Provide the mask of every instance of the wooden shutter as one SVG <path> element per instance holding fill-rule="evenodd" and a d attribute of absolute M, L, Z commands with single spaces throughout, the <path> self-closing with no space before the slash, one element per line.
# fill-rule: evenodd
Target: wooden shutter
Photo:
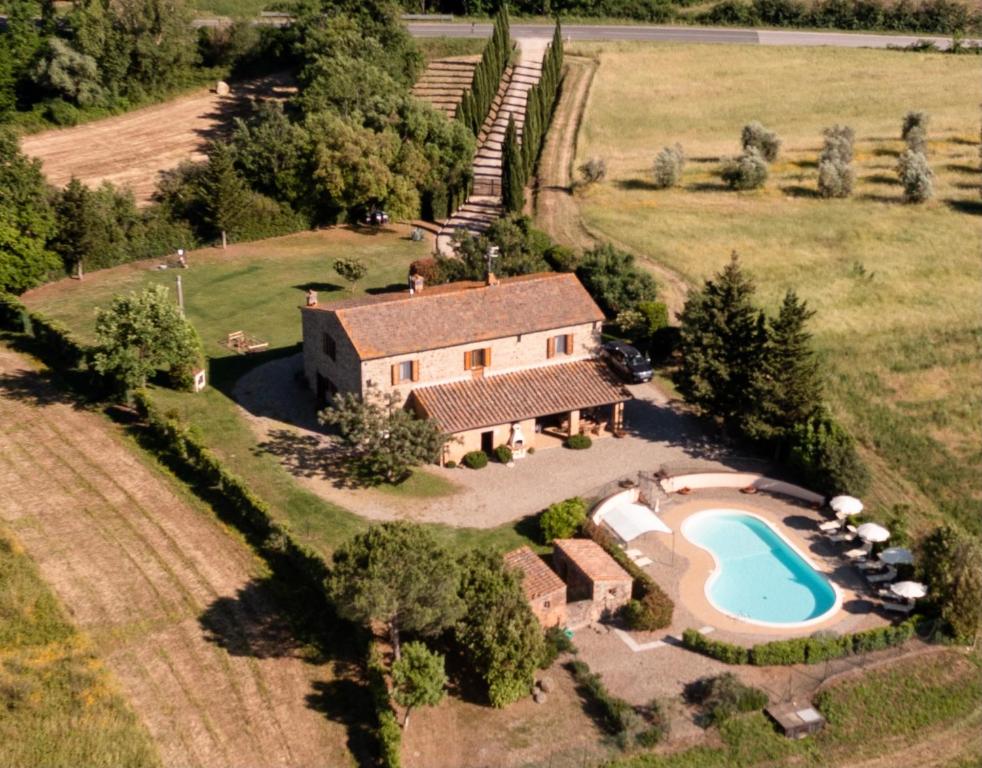
<path fill-rule="evenodd" d="M 464 351 L 464 366 L 465 370 L 470 370 L 472 366 L 471 365 L 471 351 Z"/>
<path fill-rule="evenodd" d="M 491 347 L 484 348 L 484 367 L 491 367 Z"/>
<path fill-rule="evenodd" d="M 415 382 L 419 381 L 419 360 L 413 360 L 411 364 L 411 381 Z"/>
<path fill-rule="evenodd" d="M 569 355 L 573 354 L 573 334 L 569 333 L 571 334 L 566 334 L 566 338 L 565 342 L 566 346 L 566 353 Z"/>
<path fill-rule="evenodd" d="M 549 337 L 547 340 L 547 359 L 555 356 L 556 352 L 556 346 L 555 337 Z"/>
<path fill-rule="evenodd" d="M 398 364 L 393 364 L 391 367 L 391 382 L 393 386 L 394 386 L 400 383 L 399 372 L 399 368 Z"/>

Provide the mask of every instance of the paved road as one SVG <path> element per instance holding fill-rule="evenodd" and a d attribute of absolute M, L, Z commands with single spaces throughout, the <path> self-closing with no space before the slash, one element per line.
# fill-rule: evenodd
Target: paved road
<path fill-rule="evenodd" d="M 784 45 L 885 48 L 889 46 L 905 46 L 920 40 L 934 41 L 940 49 L 950 46 L 950 38 L 932 36 L 829 32 L 810 32 L 794 30 L 767 30 L 724 28 L 628 25 L 582 25 L 566 24 L 563 28 L 566 39 L 574 40 L 611 41 L 615 40 L 734 44 Z M 444 22 L 409 22 L 408 28 L 413 35 L 419 37 L 488 37 L 491 31 L 491 24 L 448 23 Z M 551 37 L 552 25 L 543 24 L 511 23 L 511 35 L 517 38 Z"/>

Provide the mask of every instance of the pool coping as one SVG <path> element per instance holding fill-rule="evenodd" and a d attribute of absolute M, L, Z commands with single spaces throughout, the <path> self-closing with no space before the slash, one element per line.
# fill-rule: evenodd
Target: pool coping
<path fill-rule="evenodd" d="M 820 567 L 773 523 L 754 511 L 733 507 L 714 506 L 690 513 L 682 520 L 678 530 L 688 543 L 709 554 L 714 563 L 714 569 L 705 580 L 703 590 L 705 598 L 714 609 L 736 621 L 754 626 L 780 630 L 791 630 L 812 627 L 825 622 L 839 613 L 842 607 L 843 599 L 842 591 L 826 574 Z M 766 526 L 831 588 L 834 598 L 833 604 L 819 616 L 799 622 L 770 622 L 751 618 L 734 613 L 719 606 L 710 595 L 710 589 L 723 571 L 715 552 L 691 539 L 686 532 L 686 528 L 694 520 L 721 514 L 744 515 L 758 520 Z"/>

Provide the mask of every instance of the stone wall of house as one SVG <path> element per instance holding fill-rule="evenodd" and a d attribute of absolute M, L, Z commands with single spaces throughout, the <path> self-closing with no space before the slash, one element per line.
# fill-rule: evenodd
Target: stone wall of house
<path fill-rule="evenodd" d="M 595 616 L 594 620 L 598 620 L 606 615 L 613 615 L 631 599 L 632 581 L 628 580 L 606 581 L 594 581 L 593 586 L 593 612 Z"/>
<path fill-rule="evenodd" d="M 469 452 L 481 450 L 482 446 L 482 433 L 489 431 L 494 431 L 493 447 L 508 443 L 511 436 L 511 423 L 486 428 L 471 430 L 456 434 L 446 445 L 444 451 L 444 462 L 451 461 L 459 462 L 463 455 Z M 519 421 L 525 440 L 526 447 L 535 446 L 535 418 Z"/>
<path fill-rule="evenodd" d="M 374 382 L 383 392 L 396 388 L 406 399 L 413 388 L 453 382 L 487 374 L 492 375 L 552 364 L 560 364 L 598 355 L 600 346 L 600 324 L 587 323 L 553 330 L 460 345 L 439 349 L 366 361 L 362 366 L 363 383 Z M 419 364 L 418 382 L 404 381 L 392 384 L 392 366 L 401 362 L 417 360 Z M 464 369 L 466 351 L 491 348 L 491 365 L 480 372 Z M 547 357 L 548 338 L 566 334 L 573 334 L 573 350 L 571 354 L 557 354 L 551 358 Z"/>
<path fill-rule="evenodd" d="M 580 601 L 590 601 L 589 620 L 595 622 L 614 614 L 631 599 L 632 581 L 629 577 L 614 581 L 595 581 L 582 571 L 577 563 L 569 559 L 562 550 L 557 548 L 553 550 L 554 571 L 566 582 L 568 606 Z"/>
<path fill-rule="evenodd" d="M 362 365 L 357 353 L 337 319 L 333 313 L 313 308 L 301 308 L 303 339 L 303 352 L 304 372 L 311 390 L 316 393 L 318 373 L 333 383 L 338 392 L 362 392 Z M 333 360 L 324 352 L 324 335 L 328 334 L 333 338 L 336 352 Z"/>
<path fill-rule="evenodd" d="M 530 601 L 531 608 L 542 626 L 546 628 L 557 626 L 566 626 L 566 589 L 564 587 L 549 594 Z"/>

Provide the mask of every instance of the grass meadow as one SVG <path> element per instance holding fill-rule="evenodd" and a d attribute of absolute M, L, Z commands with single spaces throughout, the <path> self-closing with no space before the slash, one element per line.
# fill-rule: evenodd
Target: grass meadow
<path fill-rule="evenodd" d="M 86 640 L 76 632 L 34 565 L 18 544 L 0 530 L 0 714 L 0 768 L 75 766 L 151 768 L 160 764 L 152 739 L 118 693 L 108 671 L 90 651 Z"/>
<path fill-rule="evenodd" d="M 600 61 L 578 138 L 576 166 L 591 156 L 606 159 L 607 179 L 578 193 L 579 210 L 590 233 L 673 269 L 693 287 L 720 269 L 735 249 L 756 282 L 761 303 L 773 310 L 786 290 L 793 287 L 818 312 L 810 325 L 828 374 L 828 396 L 834 410 L 860 440 L 875 472 L 872 501 L 881 505 L 910 503 L 915 528 L 944 513 L 979 531 L 982 507 L 982 364 L 978 353 L 982 286 L 979 264 L 982 203 L 980 199 L 978 58 L 936 54 L 846 49 L 624 44 L 576 47 Z M 764 189 L 740 194 L 727 190 L 718 176 L 719 158 L 738 153 L 741 126 L 756 119 L 781 135 L 784 144 Z M 901 121 L 908 109 L 929 112 L 929 159 L 935 174 L 935 199 L 922 206 L 903 205 L 895 172 Z M 817 196 L 817 162 L 824 126 L 843 123 L 855 129 L 856 190 L 850 200 L 824 200 Z M 688 158 L 681 186 L 670 190 L 653 189 L 650 170 L 657 151 L 678 141 Z"/>
<path fill-rule="evenodd" d="M 357 257 L 369 268 L 366 278 L 354 287 L 354 295 L 403 287 L 410 261 L 430 254 L 429 244 L 410 242 L 407 228 L 381 232 L 336 228 L 231 246 L 226 252 L 212 248 L 190 252 L 188 270 L 154 269 L 163 260 L 138 262 L 88 274 L 82 282 L 67 279 L 38 288 L 23 297 L 26 304 L 67 325 L 83 341 L 93 343 L 96 309 L 108 306 L 114 295 L 161 283 L 174 289 L 177 274 L 182 278 L 187 315 L 197 329 L 209 360 L 210 386 L 197 395 L 160 388 L 153 389 L 153 396 L 163 408 L 190 424 L 229 465 L 288 522 L 299 538 L 325 554 L 368 524 L 363 518 L 303 488 L 275 457 L 256 449 L 257 436 L 230 395 L 234 383 L 252 367 L 297 352 L 301 336 L 299 308 L 309 287 L 317 290 L 321 303 L 350 296 L 352 292 L 330 267 L 337 257 Z M 512 547 L 531 542 L 509 525 L 493 529 L 431 527 L 439 537 L 454 546 Z M 381 488 L 397 507 L 400 497 L 426 498 L 454 493 L 453 485 L 422 468 L 401 485 Z M 268 352 L 245 356 L 234 354 L 222 342 L 229 333 L 238 329 L 270 343 Z"/>

